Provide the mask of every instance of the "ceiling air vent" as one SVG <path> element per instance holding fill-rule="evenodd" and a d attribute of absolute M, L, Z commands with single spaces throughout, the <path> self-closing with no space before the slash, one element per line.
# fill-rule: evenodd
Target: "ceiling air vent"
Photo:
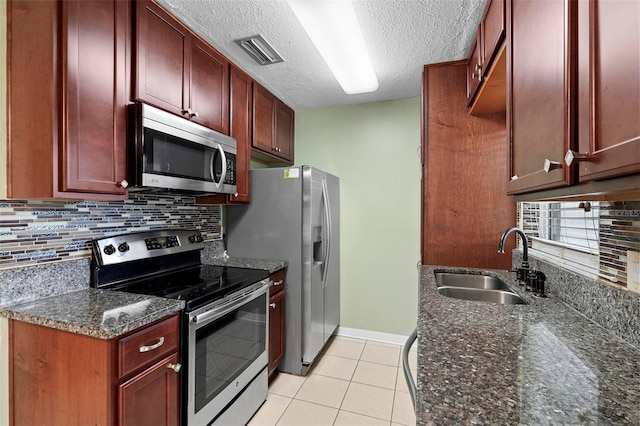
<path fill-rule="evenodd" d="M 266 40 L 260 35 L 256 35 L 246 38 L 235 40 L 234 41 L 254 59 L 261 65 L 268 65 L 285 61 Z"/>

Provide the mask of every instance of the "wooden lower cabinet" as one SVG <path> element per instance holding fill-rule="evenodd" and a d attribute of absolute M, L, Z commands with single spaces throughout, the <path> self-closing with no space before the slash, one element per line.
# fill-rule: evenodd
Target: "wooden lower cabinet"
<path fill-rule="evenodd" d="M 280 363 L 284 357 L 285 343 L 285 270 L 281 270 L 269 276 L 274 283 L 270 290 L 269 309 L 269 334 L 268 373 L 270 381 L 274 377 Z"/>
<path fill-rule="evenodd" d="M 10 360 L 9 370 L 10 382 L 10 425 L 34 425 L 38 424 L 57 425 L 177 425 L 179 421 L 179 386 L 180 374 L 174 370 L 179 369 L 179 317 L 175 314 L 115 339 L 100 339 L 34 324 L 13 320 L 9 322 Z"/>
<path fill-rule="evenodd" d="M 119 386 L 118 392 L 119 396 L 119 424 L 124 425 L 152 426 L 163 425 L 176 425 L 179 421 L 179 375 L 171 368 L 167 368 L 168 365 L 178 365 L 178 355 L 174 354 L 165 359 Z M 166 401 L 162 406 L 151 402 L 154 401 Z"/>

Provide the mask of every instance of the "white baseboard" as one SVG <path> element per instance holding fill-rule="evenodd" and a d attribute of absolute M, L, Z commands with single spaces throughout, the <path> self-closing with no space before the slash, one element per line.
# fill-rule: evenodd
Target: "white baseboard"
<path fill-rule="evenodd" d="M 346 337 L 356 338 L 400 345 L 404 345 L 409 336 L 387 333 L 368 330 L 340 327 L 337 330 L 336 335 Z"/>

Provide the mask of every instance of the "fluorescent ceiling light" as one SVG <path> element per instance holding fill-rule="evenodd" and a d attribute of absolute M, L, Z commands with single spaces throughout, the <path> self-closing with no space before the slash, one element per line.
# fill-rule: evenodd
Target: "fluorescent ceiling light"
<path fill-rule="evenodd" d="M 378 81 L 367 50 L 353 6 L 350 0 L 287 0 L 289 5 L 343 89 L 348 94 L 367 93 L 378 89 Z"/>

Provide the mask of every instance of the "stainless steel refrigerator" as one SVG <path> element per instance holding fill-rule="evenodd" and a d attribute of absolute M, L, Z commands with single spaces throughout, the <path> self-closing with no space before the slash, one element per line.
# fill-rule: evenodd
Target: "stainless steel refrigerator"
<path fill-rule="evenodd" d="M 286 273 L 285 320 L 286 327 L 285 355 L 279 369 L 292 374 L 305 375 L 328 340 L 338 327 L 340 316 L 340 275 L 339 182 L 339 178 L 311 166 L 259 169 L 251 170 L 251 201 L 249 205 L 227 207 L 227 249 L 230 256 L 289 261 Z"/>

